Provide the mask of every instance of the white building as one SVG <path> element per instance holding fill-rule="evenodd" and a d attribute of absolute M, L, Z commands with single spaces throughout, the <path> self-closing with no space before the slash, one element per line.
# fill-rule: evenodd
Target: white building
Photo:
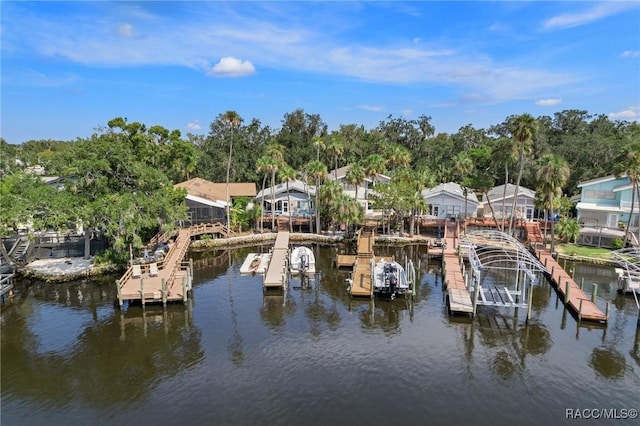
<path fill-rule="evenodd" d="M 423 190 L 422 195 L 429 207 L 428 217 L 434 219 L 444 219 L 456 217 L 465 217 L 466 210 L 466 217 L 475 217 L 479 202 L 474 192 L 470 190 L 465 191 L 463 187 L 453 181 L 447 183 L 442 183 L 433 188 Z"/>

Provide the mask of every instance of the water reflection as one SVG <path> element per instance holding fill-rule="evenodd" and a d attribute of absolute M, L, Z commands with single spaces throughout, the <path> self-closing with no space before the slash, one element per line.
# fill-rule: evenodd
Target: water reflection
<path fill-rule="evenodd" d="M 189 326 L 189 313 L 181 306 L 172 306 L 163 312 L 133 307 L 117 316 L 109 303 L 109 315 L 85 316 L 79 333 L 68 347 L 60 348 L 51 345 L 45 351 L 33 350 L 42 344 L 42 339 L 34 333 L 30 325 L 32 317 L 60 302 L 51 291 L 52 300 L 24 299 L 22 303 L 3 313 L 3 320 L 10 325 L 10 333 L 3 330 L 1 343 L 3 395 L 34 401 L 39 404 L 64 406 L 72 402 L 82 402 L 95 407 L 109 407 L 116 403 L 134 401 L 146 394 L 159 382 L 169 377 L 174 376 L 200 361 L 203 357 L 199 331 Z M 53 322 L 48 331 L 55 334 L 51 339 L 64 339 L 64 322 L 69 320 L 68 316 L 50 316 L 46 319 Z"/>

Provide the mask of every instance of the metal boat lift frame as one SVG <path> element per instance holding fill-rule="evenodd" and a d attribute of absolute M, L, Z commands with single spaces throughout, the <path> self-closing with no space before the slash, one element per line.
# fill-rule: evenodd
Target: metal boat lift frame
<path fill-rule="evenodd" d="M 468 233 L 460 237 L 460 245 L 461 255 L 466 249 L 470 267 L 468 271 L 462 271 L 467 283 L 467 287 L 472 294 L 473 314 L 475 316 L 478 305 L 519 308 L 527 308 L 527 320 L 530 320 L 533 287 L 547 271 L 540 261 L 515 238 L 503 232 L 492 230 L 481 230 Z M 484 280 L 488 273 L 497 270 L 510 271 L 515 272 L 516 280 L 514 289 L 504 286 L 483 287 Z"/>
<path fill-rule="evenodd" d="M 612 252 L 612 256 L 614 260 L 619 266 L 616 270 L 618 277 L 619 285 L 618 290 L 623 293 L 630 292 L 633 294 L 637 306 L 640 311 L 640 301 L 638 297 L 640 293 L 640 247 L 630 247 L 621 249 Z"/>

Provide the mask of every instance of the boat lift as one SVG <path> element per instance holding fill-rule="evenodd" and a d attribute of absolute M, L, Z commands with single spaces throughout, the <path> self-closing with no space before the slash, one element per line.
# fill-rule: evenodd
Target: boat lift
<path fill-rule="evenodd" d="M 463 273 L 467 287 L 472 295 L 473 311 L 474 317 L 478 305 L 519 308 L 527 309 L 527 321 L 531 315 L 532 292 L 533 286 L 537 284 L 547 269 L 515 238 L 505 233 L 493 230 L 481 230 L 468 233 L 460 237 L 460 253 L 467 256 L 470 267 L 466 272 L 463 264 Z M 489 285 L 485 284 L 487 276 L 491 273 L 504 273 L 512 282 Z"/>
<path fill-rule="evenodd" d="M 618 293 L 625 294 L 630 292 L 634 295 L 635 303 L 640 311 L 640 302 L 639 298 L 640 294 L 640 247 L 630 247 L 617 250 L 612 252 L 612 257 L 619 267 L 615 269 L 618 275 Z"/>

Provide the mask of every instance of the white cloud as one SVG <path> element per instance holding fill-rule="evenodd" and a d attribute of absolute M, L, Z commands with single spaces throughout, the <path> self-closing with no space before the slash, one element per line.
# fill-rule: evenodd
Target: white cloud
<path fill-rule="evenodd" d="M 117 34 L 123 37 L 130 38 L 134 37 L 133 36 L 133 26 L 128 23 L 124 23 L 126 24 L 119 25 L 117 28 Z"/>
<path fill-rule="evenodd" d="M 368 111 L 376 112 L 380 112 L 384 111 L 384 107 L 383 106 L 375 105 L 360 105 L 359 108 Z"/>
<path fill-rule="evenodd" d="M 541 99 L 535 102 L 536 105 L 541 106 L 553 106 L 558 105 L 562 103 L 562 99 L 556 98 L 550 98 L 546 99 Z"/>
<path fill-rule="evenodd" d="M 542 24 L 542 28 L 546 30 L 571 28 L 591 23 L 626 10 L 637 7 L 637 3 L 633 2 L 618 2 L 609 1 L 599 3 L 587 10 L 577 13 L 567 13 L 555 16 L 547 20 Z"/>
<path fill-rule="evenodd" d="M 242 61 L 239 59 L 232 57 L 223 57 L 220 61 L 207 71 L 207 75 L 218 77 L 241 77 L 255 73 L 255 66 L 249 61 Z"/>
<path fill-rule="evenodd" d="M 620 57 L 627 58 L 635 58 L 640 57 L 640 51 L 625 51 L 620 54 Z"/>
<path fill-rule="evenodd" d="M 613 120 L 640 121 L 640 105 L 637 106 L 632 106 L 627 109 L 615 112 L 608 113 L 608 117 Z"/>
<path fill-rule="evenodd" d="M 198 121 L 194 121 L 187 123 L 186 128 L 186 129 L 191 130 L 201 130 L 201 127 Z"/>

